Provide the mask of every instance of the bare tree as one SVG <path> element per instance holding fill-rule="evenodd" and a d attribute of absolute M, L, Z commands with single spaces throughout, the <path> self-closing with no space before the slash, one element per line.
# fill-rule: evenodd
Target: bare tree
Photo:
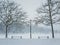
<path fill-rule="evenodd" d="M 16 3 L 12 1 L 12 2 L 8 0 L 3 0 L 5 1 L 0 1 L 0 18 L 1 22 L 3 22 L 5 24 L 6 28 L 6 39 L 7 37 L 8 26 L 12 24 L 14 22 L 18 22 L 23 24 L 24 23 L 23 19 L 24 21 L 26 16 L 24 16 L 26 13 L 22 11 L 22 9 L 20 5 L 16 5 L 18 4 Z"/>
<path fill-rule="evenodd" d="M 42 23 L 46 25 L 51 25 L 52 33 L 52 38 L 54 38 L 54 33 L 53 24 L 59 21 L 60 19 L 60 18 L 57 17 L 60 17 L 59 15 L 60 13 L 59 9 L 60 9 L 59 5 L 60 3 L 59 1 L 47 0 L 47 4 L 46 2 L 45 5 L 42 5 L 42 8 L 38 8 L 37 11 L 38 15 L 39 14 L 41 15 L 35 18 L 37 19 L 35 20 L 37 24 L 40 23 Z"/>

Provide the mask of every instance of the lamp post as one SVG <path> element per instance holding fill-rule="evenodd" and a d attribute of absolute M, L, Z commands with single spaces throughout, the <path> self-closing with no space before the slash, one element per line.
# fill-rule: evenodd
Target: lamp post
<path fill-rule="evenodd" d="M 33 20 L 30 20 L 30 39 L 32 39 L 32 30 L 31 21 Z"/>

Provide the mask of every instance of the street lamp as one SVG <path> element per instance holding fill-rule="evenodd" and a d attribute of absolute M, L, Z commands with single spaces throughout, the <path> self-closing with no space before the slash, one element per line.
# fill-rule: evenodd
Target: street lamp
<path fill-rule="evenodd" d="M 32 37 L 32 26 L 31 21 L 33 20 L 30 20 L 30 40 Z"/>

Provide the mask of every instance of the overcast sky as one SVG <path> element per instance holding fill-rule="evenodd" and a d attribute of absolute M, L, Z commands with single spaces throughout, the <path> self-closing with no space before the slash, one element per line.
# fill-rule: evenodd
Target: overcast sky
<path fill-rule="evenodd" d="M 20 3 L 23 8 L 25 12 L 26 11 L 29 18 L 33 18 L 36 14 L 36 9 L 41 6 L 42 3 L 46 1 L 44 0 L 15 0 L 19 5 Z"/>

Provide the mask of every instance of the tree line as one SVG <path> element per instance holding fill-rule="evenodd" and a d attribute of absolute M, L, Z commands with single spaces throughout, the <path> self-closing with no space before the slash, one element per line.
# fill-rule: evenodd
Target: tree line
<path fill-rule="evenodd" d="M 28 22 L 26 21 L 28 17 L 27 18 L 27 13 L 23 11 L 22 7 L 20 6 L 22 5 L 19 5 L 13 1 L 5 0 L 2 1 L 0 1 L 0 21 L 5 25 L 6 29 L 5 28 L 6 36 L 7 39 L 8 28 L 10 24 L 11 25 L 16 22 L 16 23 L 23 24 L 21 25 L 25 26 L 25 24 L 29 24 L 30 23 L 31 24 L 31 19 L 29 23 L 29 20 Z M 38 16 L 34 18 L 36 19 L 32 20 L 36 23 L 34 24 L 41 24 L 41 23 L 45 25 L 51 26 L 52 34 L 52 38 L 54 38 L 54 31 L 53 24 L 54 24 L 60 21 L 60 10 L 59 12 L 60 6 L 60 2 L 58 1 L 51 0 L 47 0 L 47 2 L 46 3 L 42 5 L 42 7 L 37 8 L 37 10 L 36 11 Z M 31 25 L 30 26 L 30 37 L 31 35 Z M 58 17 L 59 17 L 59 18 L 58 19 Z"/>

